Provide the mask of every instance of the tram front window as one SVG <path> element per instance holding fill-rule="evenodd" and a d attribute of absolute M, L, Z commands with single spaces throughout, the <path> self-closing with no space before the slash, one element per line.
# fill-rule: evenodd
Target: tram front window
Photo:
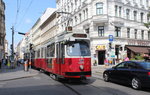
<path fill-rule="evenodd" d="M 90 56 L 90 53 L 89 46 L 87 42 L 72 42 L 68 44 L 67 45 L 67 54 L 70 56 Z"/>

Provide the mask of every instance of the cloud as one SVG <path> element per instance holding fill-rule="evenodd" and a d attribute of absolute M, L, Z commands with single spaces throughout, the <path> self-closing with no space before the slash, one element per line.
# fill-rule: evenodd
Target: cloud
<path fill-rule="evenodd" d="M 25 20 L 25 23 L 30 24 L 32 22 L 31 19 L 29 19 L 29 18 Z"/>

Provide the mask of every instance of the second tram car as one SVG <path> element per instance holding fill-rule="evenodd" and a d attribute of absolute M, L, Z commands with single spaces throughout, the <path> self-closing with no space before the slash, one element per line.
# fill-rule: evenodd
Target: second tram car
<path fill-rule="evenodd" d="M 90 46 L 90 41 L 88 35 L 85 33 L 66 33 L 53 37 L 55 38 L 52 38 L 48 41 L 44 43 L 42 43 L 40 47 L 35 47 L 35 53 L 34 64 L 31 65 L 34 66 L 34 67 L 45 71 L 50 73 L 50 77 L 51 75 L 54 79 L 63 78 L 83 78 L 90 77 L 91 75 L 91 65 Z"/>

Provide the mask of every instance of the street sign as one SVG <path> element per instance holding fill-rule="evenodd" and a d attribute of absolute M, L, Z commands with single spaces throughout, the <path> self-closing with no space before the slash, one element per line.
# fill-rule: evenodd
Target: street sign
<path fill-rule="evenodd" d="M 116 54 L 115 56 L 115 51 L 114 50 L 110 52 L 110 56 L 111 58 L 115 58 Z"/>
<path fill-rule="evenodd" d="M 113 40 L 113 35 L 109 35 L 109 41 L 112 42 Z"/>

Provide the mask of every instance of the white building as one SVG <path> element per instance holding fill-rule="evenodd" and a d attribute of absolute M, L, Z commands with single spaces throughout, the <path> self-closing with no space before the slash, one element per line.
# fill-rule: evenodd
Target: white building
<path fill-rule="evenodd" d="M 147 17 L 148 12 L 150 12 L 150 0 L 56 0 L 57 4 L 57 11 L 60 12 L 65 12 L 67 13 L 62 13 L 60 17 L 60 28 L 64 30 L 66 26 L 68 26 L 67 20 L 68 21 L 69 20 L 70 21 L 69 25 L 73 26 L 73 28 L 83 29 L 85 32 L 89 33 L 91 40 L 91 50 L 92 58 L 95 54 L 99 65 L 104 64 L 104 58 L 107 57 L 112 58 L 123 59 L 126 55 L 130 58 L 135 56 L 133 55 L 140 53 L 140 54 L 144 53 L 149 54 L 148 49 L 150 46 L 150 30 L 148 33 L 148 29 L 144 26 L 144 23 L 150 22 L 150 18 Z M 110 45 L 109 36 L 114 38 Z M 109 49 L 111 45 L 112 49 Z"/>

